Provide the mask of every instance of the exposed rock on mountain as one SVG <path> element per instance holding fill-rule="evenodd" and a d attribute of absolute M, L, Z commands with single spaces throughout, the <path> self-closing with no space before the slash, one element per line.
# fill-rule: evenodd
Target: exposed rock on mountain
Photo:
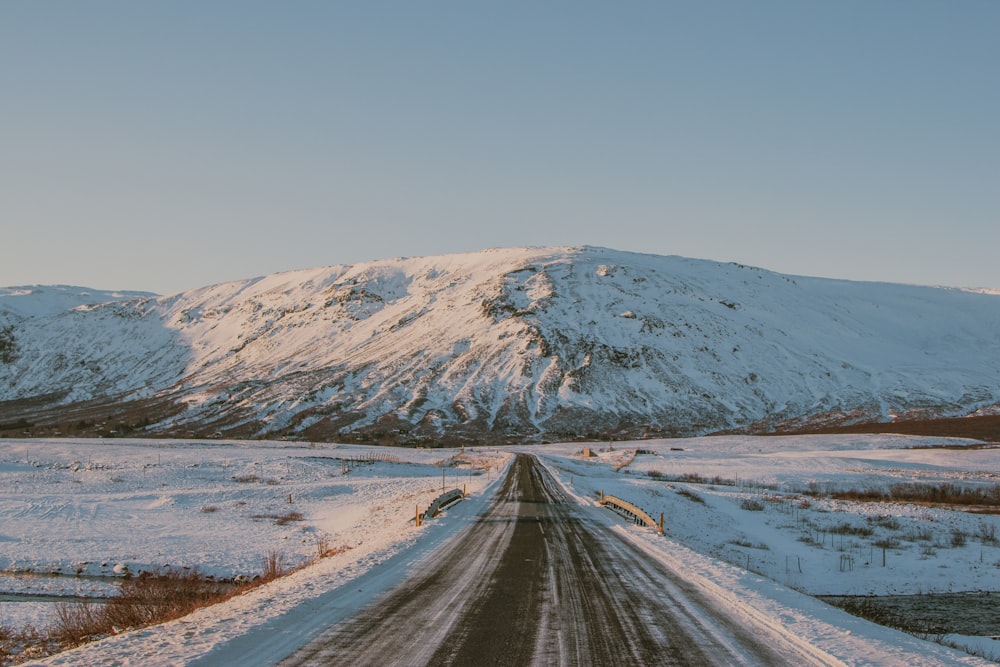
<path fill-rule="evenodd" d="M 965 415 L 1000 403 L 1000 296 L 952 289 L 793 277 L 739 265 L 580 247 L 508 249 L 303 270 L 213 286 L 167 297 L 90 292 L 68 288 L 10 288 L 0 293 L 0 431 L 155 434 L 345 440 L 366 439 L 400 443 L 467 442 L 696 434 L 728 429 L 767 430 L 783 423 L 833 423 L 923 415 Z"/>

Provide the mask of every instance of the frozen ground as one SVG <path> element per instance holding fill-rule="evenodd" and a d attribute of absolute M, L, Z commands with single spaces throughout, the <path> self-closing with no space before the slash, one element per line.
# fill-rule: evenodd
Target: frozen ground
<path fill-rule="evenodd" d="M 253 592 L 164 626 L 129 632 L 47 660 L 43 664 L 185 664 L 283 614 L 308 613 L 312 602 L 364 574 L 361 588 L 341 589 L 339 606 L 356 608 L 405 575 L 405 568 L 380 569 L 396 555 L 413 562 L 460 527 L 489 499 L 490 487 L 511 456 L 498 450 L 411 450 L 338 445 L 218 441 L 80 440 L 0 440 L 0 593 L 106 595 L 111 577 L 156 567 L 193 567 L 217 577 L 254 576 L 265 553 L 282 553 L 290 566 L 312 560 L 322 547 L 350 549 Z M 895 436 L 811 436 L 775 438 L 732 437 L 613 443 L 573 443 L 530 448 L 582 504 L 593 504 L 600 491 L 624 497 L 656 516 L 665 514 L 666 537 L 628 524 L 607 511 L 608 528 L 625 531 L 650 554 L 735 601 L 846 664 L 863 664 L 881 656 L 882 664 L 978 663 L 975 659 L 860 621 L 802 594 L 875 594 L 956 591 L 1000 591 L 1000 547 L 995 539 L 1000 517 L 913 505 L 847 503 L 808 496 L 805 491 L 882 486 L 903 481 L 989 485 L 1000 484 L 1000 449 L 953 449 L 963 441 Z M 443 486 L 466 486 L 471 497 L 419 529 L 411 523 L 416 506 L 426 507 Z M 0 624 L 44 623 L 46 605 L 0 600 Z M 1000 655 L 1000 642 L 987 638 L 956 638 Z M 597 455 L 585 460 L 584 446 Z"/>
<path fill-rule="evenodd" d="M 261 574 L 265 555 L 279 553 L 289 568 L 315 559 L 321 549 L 347 550 L 311 571 L 355 573 L 394 550 L 406 547 L 421 533 L 411 525 L 417 506 L 425 509 L 446 484 L 448 489 L 466 487 L 470 494 L 481 490 L 510 456 L 506 454 L 432 450 L 377 449 L 353 446 L 217 441 L 123 440 L 5 440 L 0 440 L 0 625 L 46 627 L 54 604 L 34 601 L 33 596 L 104 596 L 114 593 L 113 582 L 125 574 L 170 567 L 191 568 L 218 578 L 251 577 Z"/>

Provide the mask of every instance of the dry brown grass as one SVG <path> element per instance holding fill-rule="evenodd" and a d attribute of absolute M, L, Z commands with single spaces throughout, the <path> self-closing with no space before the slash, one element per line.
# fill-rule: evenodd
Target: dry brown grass
<path fill-rule="evenodd" d="M 287 568 L 284 555 L 277 551 L 269 551 L 262 556 L 262 574 L 254 579 L 235 583 L 219 581 L 203 576 L 196 570 L 167 569 L 162 571 L 144 573 L 124 580 L 116 596 L 105 602 L 82 601 L 56 605 L 56 621 L 47 634 L 49 647 L 37 637 L 29 641 L 17 634 L 21 643 L 33 644 L 41 652 L 34 657 L 40 657 L 130 629 L 145 627 L 179 618 L 204 607 L 219 603 L 305 567 L 308 563 L 296 568 Z M 5 664 L 7 638 L 15 635 L 0 625 L 0 664 Z M 320 557 L 332 556 L 350 550 L 349 546 L 331 547 L 326 541 Z"/>
<path fill-rule="evenodd" d="M 153 573 L 146 572 L 123 581 L 117 595 L 104 603 L 82 601 L 57 605 L 55 623 L 51 634 L 62 646 L 71 647 L 131 628 L 138 628 L 179 618 L 200 608 L 222 602 L 258 584 L 251 582 L 236 584 L 217 581 L 203 576 L 196 570 L 181 570 L 169 569 Z"/>
<path fill-rule="evenodd" d="M 304 515 L 300 512 L 296 511 L 290 511 L 282 515 L 274 514 L 255 514 L 250 517 L 254 519 L 269 519 L 274 520 L 276 525 L 284 526 L 290 523 L 301 521 L 304 519 Z"/>
<path fill-rule="evenodd" d="M 695 493 L 687 489 L 681 488 L 676 491 L 677 494 L 687 498 L 692 501 L 702 504 L 706 504 L 703 498 Z"/>
<path fill-rule="evenodd" d="M 853 434 L 876 433 L 890 433 L 894 434 L 970 438 L 1000 444 L 1000 415 L 983 416 L 887 422 L 868 422 L 842 426 L 813 429 L 807 428 L 785 430 L 777 434 L 818 433 L 828 434 L 845 433 Z"/>
<path fill-rule="evenodd" d="M 342 546 L 327 548 L 319 553 L 321 558 L 325 558 L 335 556 L 348 551 L 353 548 L 351 546 L 343 545 Z"/>
<path fill-rule="evenodd" d="M 0 665 L 12 665 L 47 656 L 59 650 L 58 645 L 44 633 L 40 632 L 31 626 L 15 629 L 0 624 Z"/>
<path fill-rule="evenodd" d="M 830 496 L 835 499 L 863 502 L 902 502 L 933 505 L 985 508 L 993 508 L 1000 507 L 1000 485 L 971 487 L 950 483 L 931 484 L 915 483 L 901 483 L 892 485 L 886 489 L 878 488 L 852 489 L 831 492 Z"/>
<path fill-rule="evenodd" d="M 287 571 L 283 554 L 276 551 L 268 551 L 262 558 L 262 567 L 263 573 L 261 578 L 263 582 L 271 581 L 284 575 Z"/>

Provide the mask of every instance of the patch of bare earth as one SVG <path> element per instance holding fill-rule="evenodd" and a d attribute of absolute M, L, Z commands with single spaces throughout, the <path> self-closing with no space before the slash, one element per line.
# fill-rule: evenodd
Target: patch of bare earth
<path fill-rule="evenodd" d="M 777 431 L 773 435 L 830 434 L 890 434 L 977 439 L 1000 446 L 1000 415 L 911 420 L 888 422 L 865 422 L 842 426 L 815 428 L 804 427 L 800 429 Z M 982 447 L 978 445 L 971 447 Z"/>

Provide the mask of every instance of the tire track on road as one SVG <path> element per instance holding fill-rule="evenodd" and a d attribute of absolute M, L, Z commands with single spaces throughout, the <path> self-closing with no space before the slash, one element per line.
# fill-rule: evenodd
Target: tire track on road
<path fill-rule="evenodd" d="M 521 454 L 516 458 L 495 501 L 465 532 L 430 555 L 406 581 L 345 622 L 334 625 L 280 664 L 285 665 L 593 665 L 739 665 L 825 664 L 767 631 L 758 635 L 742 621 L 717 608 L 698 589 L 590 516 L 591 510 L 572 502 L 534 456 Z"/>

